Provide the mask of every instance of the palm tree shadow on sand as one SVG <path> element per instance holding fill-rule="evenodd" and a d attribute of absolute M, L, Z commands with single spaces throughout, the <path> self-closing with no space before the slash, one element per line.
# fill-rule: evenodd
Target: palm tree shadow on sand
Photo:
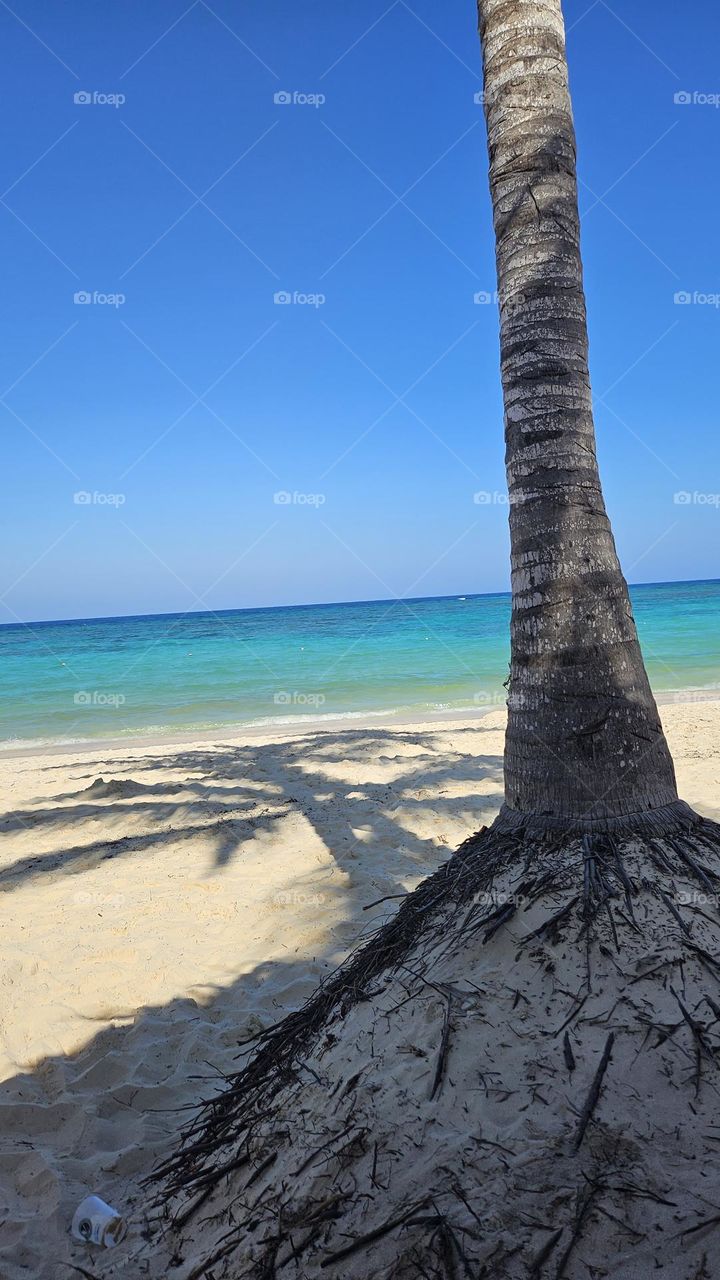
<path fill-rule="evenodd" d="M 339 865 L 358 850 L 357 828 L 366 828 L 368 842 L 396 858 L 402 853 L 424 861 L 434 841 L 418 838 L 406 823 L 412 813 L 426 810 L 425 797 L 432 797 L 432 809 L 442 815 L 467 819 L 465 833 L 484 815 L 495 812 L 501 801 L 502 758 L 496 754 L 479 758 L 469 747 L 486 729 L 477 726 L 452 730 L 459 739 L 467 734 L 468 752 L 447 763 L 427 762 L 436 737 L 432 732 L 414 733 L 371 731 L 310 733 L 307 737 L 260 746 L 251 743 L 77 762 L 77 768 L 89 770 L 77 778 L 87 784 L 26 808 L 8 812 L 0 820 L 0 832 L 33 832 L 33 840 L 45 831 L 61 832 L 64 839 L 89 820 L 102 819 L 107 826 L 126 824 L 130 809 L 143 829 L 135 834 L 74 843 L 44 854 L 36 852 L 16 860 L 0 872 L 0 893 L 38 877 L 81 874 L 116 858 L 129 858 L 152 847 L 161 855 L 165 846 L 206 833 L 214 842 L 214 871 L 220 871 L 241 854 L 245 841 L 263 832 L 270 836 L 293 807 L 302 813 Z M 360 773 L 366 767 L 361 752 L 372 750 L 377 761 L 388 762 L 382 747 L 393 749 L 408 743 L 425 752 L 419 768 L 400 769 L 395 782 L 344 781 L 321 767 L 345 763 L 357 753 Z M 494 786 L 471 794 L 447 795 L 448 787 L 486 781 Z M 159 771 L 182 776 L 145 783 L 141 774 Z M 97 771 L 107 771 L 133 776 L 105 778 Z M 308 765 L 308 751 L 316 766 Z M 50 765 L 48 771 L 66 767 Z"/>
<path fill-rule="evenodd" d="M 253 842 L 281 837 L 285 822 L 296 820 L 324 846 L 337 874 L 331 879 L 301 881 L 303 899 L 321 884 L 326 928 L 309 953 L 259 964 L 226 985 L 209 982 L 201 970 L 190 993 L 161 1005 L 84 1015 L 89 1040 L 78 1053 L 51 1055 L 0 1085 L 1 1166 L 5 1205 L 0 1226 L 0 1274 L 9 1278 L 71 1276 L 75 1265 L 100 1276 L 109 1259 L 71 1240 L 66 1231 L 76 1204 L 93 1191 L 132 1216 L 133 1225 L 128 1248 L 143 1251 L 143 1193 L 138 1180 L 173 1149 L 180 1121 L 221 1088 L 241 1064 L 238 1041 L 301 1006 L 354 944 L 392 915 L 408 889 L 437 867 L 455 846 L 417 835 L 412 818 L 429 806 L 439 826 L 469 831 L 497 811 L 501 798 L 501 760 L 497 755 L 475 755 L 486 731 L 481 726 L 452 730 L 462 744 L 451 761 L 438 757 L 435 734 L 374 731 L 308 733 L 302 740 L 261 746 L 232 744 L 77 761 L 72 768 L 77 787 L 45 794 L 0 818 L 0 830 L 33 847 L 0 870 L 0 893 L 11 911 L 15 892 L 24 889 L 81 890 L 87 876 L 112 866 L 132 879 L 135 858 L 161 865 L 184 842 L 203 848 L 203 876 L 216 881 L 242 872 L 245 849 Z M 385 754 L 398 758 L 392 783 L 366 779 Z M 290 900 L 276 918 L 279 935 L 293 910 L 292 891 L 283 890 Z M 357 779 L 351 782 L 337 775 L 357 754 Z M 53 763 L 42 770 L 49 783 L 68 766 Z M 100 822 L 104 834 L 89 840 L 80 833 Z M 162 945 L 162 918 L 156 921 L 158 945 Z M 242 962 L 243 936 L 239 935 L 237 961 Z M 401 757 L 398 744 L 416 752 Z"/>

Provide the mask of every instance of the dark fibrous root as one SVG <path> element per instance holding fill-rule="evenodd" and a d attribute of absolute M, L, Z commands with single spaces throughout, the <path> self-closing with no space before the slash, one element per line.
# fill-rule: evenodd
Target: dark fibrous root
<path fill-rule="evenodd" d="M 581 1115 L 580 1122 L 574 1145 L 576 1152 L 580 1148 L 589 1122 L 599 1098 L 603 1079 L 610 1060 L 615 1034 L 611 1032 L 608 1037 L 602 1057 Z"/>
<path fill-rule="evenodd" d="M 331 1162 L 353 1182 L 353 1160 L 367 1159 L 370 1192 L 389 1190 L 374 1132 L 351 1122 L 329 1138 L 320 1131 L 273 1192 L 277 1149 L 292 1150 L 292 1120 L 276 1115 L 275 1098 L 299 1080 L 321 1037 L 357 1007 L 377 999 L 394 981 L 392 1007 L 381 1016 L 388 1019 L 421 988 L 442 1002 L 442 1026 L 430 1057 L 430 1079 L 424 1096 L 433 1107 L 445 1097 L 458 1017 L 469 1001 L 483 999 L 470 971 L 461 990 L 430 978 L 430 963 L 467 944 L 491 949 L 534 908 L 533 927 L 513 937 L 517 954 L 543 954 L 562 943 L 581 948 L 583 983 L 553 1008 L 552 1024 L 540 1032 L 558 1044 L 558 1065 L 564 1081 L 586 1079 L 572 1104 L 576 1114 L 570 1149 L 581 1156 L 597 1133 L 596 1117 L 614 1068 L 615 1030 L 605 1027 L 591 1077 L 570 1043 L 587 1000 L 593 998 L 593 946 L 620 972 L 623 946 L 631 937 L 642 950 L 640 972 L 624 975 L 625 990 L 641 993 L 652 983 L 663 985 L 671 1017 L 639 1011 L 636 1021 L 659 1045 L 684 1031 L 696 1094 L 706 1065 L 717 1068 L 720 1055 L 697 1003 L 686 998 L 683 955 L 720 983 L 720 960 L 693 931 L 694 912 L 685 912 L 676 892 L 675 879 L 698 885 L 701 900 L 715 899 L 720 885 L 720 828 L 680 804 L 660 818 L 600 824 L 596 828 L 522 825 L 504 811 L 497 823 L 469 838 L 449 861 L 406 897 L 394 916 L 332 975 L 305 1005 L 255 1037 L 249 1060 L 184 1130 L 177 1150 L 149 1178 L 182 1204 L 171 1226 L 182 1228 L 230 1175 L 252 1166 L 228 1229 L 186 1280 L 201 1280 L 238 1250 L 245 1235 L 263 1221 L 263 1257 L 256 1270 L 221 1270 L 217 1275 L 278 1277 L 313 1251 L 317 1268 L 334 1278 L 343 1274 L 343 1261 L 385 1243 L 384 1278 L 515 1275 L 509 1264 L 522 1246 L 499 1247 L 478 1266 L 478 1242 L 484 1239 L 484 1223 L 473 1224 L 473 1190 L 441 1175 L 402 1205 L 388 1198 L 391 1211 L 366 1231 L 330 1230 L 344 1221 L 359 1192 L 338 1181 L 338 1193 L 319 1201 L 301 1199 L 295 1216 L 286 1192 L 309 1169 Z M 648 1188 L 610 1183 L 597 1162 L 578 1181 L 574 1212 L 561 1223 L 539 1223 L 525 1275 L 561 1279 L 570 1273 L 591 1219 L 613 1213 L 602 1200 L 606 1193 L 667 1201 Z M 660 955 L 653 936 L 643 945 L 644 925 L 652 900 L 665 933 L 678 939 L 676 955 Z M 474 1142 L 496 1150 L 500 1163 L 513 1152 L 479 1132 Z M 495 882 L 514 874 L 511 901 L 494 895 Z M 720 1022 L 720 1003 L 703 993 L 706 1016 Z M 353 1092 L 364 1072 L 360 1059 L 356 1069 L 338 1097 Z M 618 1221 L 629 1241 L 642 1235 L 637 1226 Z M 262 1188 L 251 1204 L 243 1197 L 255 1181 Z M 392 1240 L 392 1266 L 387 1265 L 387 1240 Z M 516 989 L 513 1008 L 528 996 Z M 613 1173 L 620 1167 L 608 1157 L 605 1167 Z"/>

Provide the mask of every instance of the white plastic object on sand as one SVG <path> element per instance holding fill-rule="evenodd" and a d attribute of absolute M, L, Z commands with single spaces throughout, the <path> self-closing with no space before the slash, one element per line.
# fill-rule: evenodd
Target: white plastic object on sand
<path fill-rule="evenodd" d="M 76 1210 L 72 1222 L 72 1235 L 77 1239 L 84 1242 L 111 1248 L 117 1245 L 124 1237 L 127 1231 L 127 1223 L 117 1211 L 97 1196 L 91 1195 L 83 1200 Z"/>

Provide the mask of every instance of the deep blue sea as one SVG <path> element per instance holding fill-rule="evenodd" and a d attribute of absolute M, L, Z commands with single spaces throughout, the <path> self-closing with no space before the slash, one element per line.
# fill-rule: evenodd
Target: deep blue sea
<path fill-rule="evenodd" d="M 470 710 L 504 704 L 509 652 L 510 596 L 500 594 L 40 623 L 0 626 L 0 743 L 5 746 L 228 728 L 236 725 L 286 723 L 325 717 L 366 717 L 384 712 L 421 718 L 443 710 Z M 635 586 L 631 593 L 651 682 L 658 695 L 693 690 L 720 692 L 720 581 Z"/>

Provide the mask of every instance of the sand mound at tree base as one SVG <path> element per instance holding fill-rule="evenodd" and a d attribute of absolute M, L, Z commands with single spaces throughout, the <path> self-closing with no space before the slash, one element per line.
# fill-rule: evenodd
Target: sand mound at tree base
<path fill-rule="evenodd" d="M 720 1193 L 716 1163 L 720 1134 L 720 942 L 718 828 L 700 822 L 683 838 L 614 841 L 606 836 L 524 843 L 524 858 L 513 843 L 485 832 L 411 896 L 424 898 L 426 919 L 417 933 L 411 901 L 349 967 L 318 1022 L 318 999 L 266 1037 L 254 1059 L 187 1133 L 185 1146 L 163 1171 L 172 1193 L 152 1256 L 151 1273 L 187 1280 L 264 1277 L 342 1280 L 419 1277 L 585 1278 L 703 1280 L 720 1274 Z M 404 927 L 410 940 L 405 953 L 377 973 L 373 956 L 391 953 Z"/>

